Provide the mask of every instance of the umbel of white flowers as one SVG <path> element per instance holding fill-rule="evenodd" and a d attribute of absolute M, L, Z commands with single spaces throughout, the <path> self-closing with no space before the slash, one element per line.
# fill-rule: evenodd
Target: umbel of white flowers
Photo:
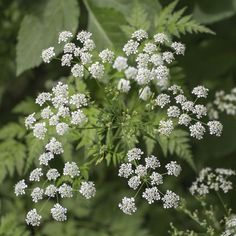
<path fill-rule="evenodd" d="M 150 205 L 157 201 L 162 200 L 164 208 L 177 208 L 179 200 L 179 196 L 170 190 L 167 190 L 164 195 L 160 190 L 159 185 L 163 184 L 163 179 L 164 175 L 172 175 L 176 177 L 181 173 L 181 167 L 174 160 L 164 166 L 168 172 L 160 174 L 157 170 L 161 165 L 159 160 L 153 155 L 144 158 L 144 162 L 145 163 L 141 164 L 143 152 L 140 148 L 134 148 L 129 150 L 127 154 L 127 158 L 128 162 L 122 163 L 120 166 L 118 176 L 128 179 L 128 186 L 132 189 L 137 191 L 134 197 L 124 197 L 121 202 L 118 206 L 124 213 L 130 215 L 136 212 L 137 208 L 135 202 L 135 198 L 140 191 L 142 191 L 141 195 Z"/>

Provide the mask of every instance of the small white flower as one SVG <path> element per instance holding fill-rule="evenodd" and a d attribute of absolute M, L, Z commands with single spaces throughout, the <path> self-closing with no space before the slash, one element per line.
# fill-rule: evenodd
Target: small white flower
<path fill-rule="evenodd" d="M 61 96 L 67 98 L 68 96 L 68 85 L 61 82 L 58 82 L 52 89 L 53 94 L 56 96 Z"/>
<path fill-rule="evenodd" d="M 162 108 L 166 106 L 166 105 L 170 103 L 170 96 L 166 94 L 161 94 L 159 95 L 158 95 L 155 101 L 156 101 L 156 104 Z"/>
<path fill-rule="evenodd" d="M 82 31 L 78 33 L 77 36 L 77 40 L 78 40 L 82 43 L 83 43 L 87 40 L 91 38 L 92 34 L 92 33 L 86 31 Z"/>
<path fill-rule="evenodd" d="M 49 121 L 49 125 L 52 126 L 54 126 L 58 124 L 59 123 L 59 119 L 58 115 L 52 115 L 54 116 L 50 117 Z"/>
<path fill-rule="evenodd" d="M 203 105 L 195 105 L 193 111 L 192 111 L 195 115 L 196 113 L 196 117 L 199 119 L 202 118 L 202 117 L 207 115 L 207 108 Z"/>
<path fill-rule="evenodd" d="M 53 153 L 49 152 L 47 152 L 42 154 L 39 156 L 39 160 L 41 166 L 42 165 L 48 166 L 48 162 L 54 158 L 54 157 Z"/>
<path fill-rule="evenodd" d="M 135 160 L 139 160 L 141 159 L 141 155 L 143 154 L 142 150 L 138 148 L 134 148 L 130 150 L 129 150 L 127 154 L 128 160 L 130 162 L 134 161 Z"/>
<path fill-rule="evenodd" d="M 68 107 L 64 106 L 60 106 L 58 109 L 57 116 L 59 117 L 63 117 L 64 118 L 69 116 L 70 114 L 70 109 Z"/>
<path fill-rule="evenodd" d="M 169 40 L 166 34 L 162 33 L 157 33 L 159 34 L 155 34 L 153 37 L 155 42 L 158 43 L 162 44 L 169 41 Z"/>
<path fill-rule="evenodd" d="M 223 125 L 218 121 L 209 121 L 207 124 L 209 128 L 210 133 L 211 135 L 215 135 L 219 137 L 220 136 L 221 136 L 223 128 Z"/>
<path fill-rule="evenodd" d="M 136 54 L 138 51 L 139 43 L 131 39 L 132 40 L 130 40 L 124 45 L 123 50 L 127 56 L 131 55 L 132 54 Z"/>
<path fill-rule="evenodd" d="M 131 38 L 135 38 L 139 41 L 144 40 L 142 39 L 147 39 L 148 37 L 148 35 L 146 31 L 141 29 L 140 29 L 136 31 L 131 35 Z"/>
<path fill-rule="evenodd" d="M 84 43 L 84 45 L 83 50 L 87 51 L 91 51 L 96 48 L 96 46 L 93 40 L 91 39 L 87 39 Z"/>
<path fill-rule="evenodd" d="M 118 205 L 121 210 L 126 214 L 131 215 L 136 212 L 137 209 L 135 205 L 135 199 L 133 197 L 129 198 L 125 197 L 121 200 L 123 201 Z"/>
<path fill-rule="evenodd" d="M 192 95 L 193 93 L 196 97 L 197 95 L 197 98 L 207 98 L 209 89 L 208 89 L 203 86 L 199 86 L 195 87 L 192 91 Z"/>
<path fill-rule="evenodd" d="M 154 44 L 149 42 L 145 44 L 143 51 L 149 54 L 152 54 L 157 50 L 157 46 Z"/>
<path fill-rule="evenodd" d="M 65 54 L 64 54 L 61 59 L 61 64 L 62 66 L 66 66 L 70 67 L 71 66 L 71 62 L 73 58 L 73 55 L 69 53 Z"/>
<path fill-rule="evenodd" d="M 180 109 L 176 106 L 171 106 L 167 109 L 167 113 L 168 117 L 174 117 L 175 118 L 180 116 Z"/>
<path fill-rule="evenodd" d="M 49 197 L 55 197 L 58 190 L 56 186 L 51 184 L 52 185 L 47 186 L 45 190 L 44 194 Z"/>
<path fill-rule="evenodd" d="M 150 81 L 152 77 L 151 78 L 151 73 L 149 69 L 143 68 L 139 68 L 137 74 L 137 75 L 135 79 L 139 85 L 141 85 L 148 84 Z"/>
<path fill-rule="evenodd" d="M 88 64 L 92 62 L 92 54 L 85 52 L 81 53 L 80 52 L 80 56 L 81 64 L 84 65 Z"/>
<path fill-rule="evenodd" d="M 49 119 L 53 114 L 53 113 L 50 107 L 49 106 L 45 108 L 41 111 L 41 117 L 44 119 Z"/>
<path fill-rule="evenodd" d="M 185 114 L 181 114 L 179 118 L 178 124 L 188 126 L 189 125 L 191 121 L 191 117 L 189 115 Z"/>
<path fill-rule="evenodd" d="M 163 135 L 169 136 L 172 132 L 174 128 L 172 120 L 168 119 L 170 120 L 161 120 L 159 124 L 159 128 L 158 131 Z"/>
<path fill-rule="evenodd" d="M 44 122 L 40 123 L 36 123 L 33 128 L 33 134 L 36 138 L 40 139 L 44 139 L 45 137 L 46 131 L 47 133 L 46 123 Z"/>
<path fill-rule="evenodd" d="M 172 161 L 165 166 L 167 170 L 167 174 L 169 175 L 173 175 L 177 177 L 177 175 L 178 177 L 181 171 L 181 166 L 176 163 L 176 161 Z"/>
<path fill-rule="evenodd" d="M 140 165 L 137 166 L 135 170 L 135 174 L 136 174 L 140 177 L 142 177 L 147 175 L 147 170 L 146 166 L 144 166 L 140 164 Z"/>
<path fill-rule="evenodd" d="M 58 134 L 59 135 L 63 135 L 67 132 L 69 128 L 68 124 L 67 124 L 63 122 L 59 123 L 56 125 L 56 131 Z"/>
<path fill-rule="evenodd" d="M 167 190 L 166 194 L 162 197 L 163 205 L 163 206 L 165 209 L 172 208 L 177 208 L 179 203 L 180 198 L 179 197 L 179 196 L 175 194 L 175 193 L 169 190 Z"/>
<path fill-rule="evenodd" d="M 73 43 L 68 43 L 64 45 L 63 53 L 64 52 L 65 53 L 72 53 L 72 55 L 74 51 L 76 47 L 77 46 Z"/>
<path fill-rule="evenodd" d="M 85 182 L 87 181 L 83 181 L 82 183 L 81 181 L 81 186 L 79 192 L 87 199 L 89 199 L 95 196 L 96 192 L 95 184 L 93 182 L 89 181 Z"/>
<path fill-rule="evenodd" d="M 55 56 L 54 47 L 49 47 L 48 49 L 44 49 L 42 52 L 42 58 L 45 63 L 50 63 L 53 57 Z"/>
<path fill-rule="evenodd" d="M 150 176 L 151 181 L 151 185 L 158 185 L 163 184 L 163 179 L 162 175 L 156 172 L 153 172 Z"/>
<path fill-rule="evenodd" d="M 52 209 L 51 207 L 51 210 L 52 218 L 57 221 L 63 221 L 67 220 L 67 215 L 66 217 L 67 209 L 62 207 L 61 205 L 57 203 L 57 205 L 56 203 Z"/>
<path fill-rule="evenodd" d="M 63 153 L 64 151 L 61 143 L 58 141 L 53 137 L 54 138 L 51 138 L 48 144 L 47 143 L 45 147 L 46 149 L 46 150 L 54 154 L 58 155 Z"/>
<path fill-rule="evenodd" d="M 187 99 L 184 95 L 180 94 L 176 96 L 175 99 L 177 104 L 182 104 L 187 101 Z"/>
<path fill-rule="evenodd" d="M 182 94 L 183 92 L 182 88 L 180 86 L 176 85 L 173 85 L 171 86 L 167 89 L 173 93 L 173 95 Z"/>
<path fill-rule="evenodd" d="M 95 63 L 91 65 L 88 69 L 91 74 L 93 78 L 97 79 L 101 79 L 103 77 L 104 73 L 104 69 L 105 69 L 103 65 L 98 62 L 95 62 Z"/>
<path fill-rule="evenodd" d="M 166 66 L 162 65 L 158 66 L 155 70 L 156 78 L 159 80 L 165 80 L 167 79 L 169 74 L 169 70 Z"/>
<path fill-rule="evenodd" d="M 197 122 L 193 125 L 189 126 L 190 133 L 190 137 L 191 136 L 199 140 L 202 139 L 204 134 L 206 130 L 203 125 L 199 122 Z"/>
<path fill-rule="evenodd" d="M 160 163 L 160 161 L 153 155 L 150 156 L 146 158 L 145 157 L 146 168 L 150 168 L 153 169 L 157 168 L 161 166 Z"/>
<path fill-rule="evenodd" d="M 150 58 L 149 54 L 145 53 L 139 53 L 136 59 L 138 69 L 139 68 L 146 68 L 148 65 L 148 61 L 149 63 Z"/>
<path fill-rule="evenodd" d="M 73 197 L 73 190 L 71 186 L 65 183 L 63 184 L 58 188 L 58 192 L 61 196 L 61 198 L 69 198 Z"/>
<path fill-rule="evenodd" d="M 153 54 L 150 59 L 150 63 L 151 62 L 156 66 L 164 65 L 163 64 L 163 59 L 161 55 L 159 54 Z"/>
<path fill-rule="evenodd" d="M 16 195 L 17 196 L 26 194 L 25 193 L 25 189 L 28 187 L 27 184 L 26 184 L 24 179 L 22 180 L 20 180 L 15 186 L 14 191 Z"/>
<path fill-rule="evenodd" d="M 191 101 L 187 101 L 185 102 L 184 102 L 181 104 L 182 108 L 182 110 L 189 112 L 194 110 L 194 103 Z"/>
<path fill-rule="evenodd" d="M 36 118 L 34 117 L 35 115 L 35 113 L 30 114 L 28 117 L 25 118 L 25 125 L 26 129 L 30 129 L 28 128 L 32 129 L 33 128 L 33 124 L 36 122 Z"/>
<path fill-rule="evenodd" d="M 82 65 L 76 64 L 72 67 L 71 72 L 74 77 L 78 77 L 82 78 L 84 75 L 84 66 Z"/>
<path fill-rule="evenodd" d="M 31 172 L 29 177 L 29 181 L 35 181 L 39 182 L 41 177 L 42 176 L 43 176 L 42 168 L 37 168 L 32 171 Z"/>
<path fill-rule="evenodd" d="M 40 93 L 36 99 L 36 104 L 39 104 L 41 107 L 46 101 L 50 101 L 51 99 L 51 95 L 52 94 L 48 93 L 42 92 L 44 93 Z"/>
<path fill-rule="evenodd" d="M 72 178 L 73 178 L 80 175 L 80 171 L 78 166 L 77 166 L 75 162 L 70 162 L 72 163 L 66 162 L 64 167 L 63 170 L 63 175 L 68 175 Z"/>
<path fill-rule="evenodd" d="M 46 175 L 46 176 L 48 180 L 52 180 L 55 181 L 60 175 L 57 169 L 49 169 Z"/>
<path fill-rule="evenodd" d="M 169 64 L 174 60 L 174 56 L 172 52 L 164 52 L 162 55 L 163 60 Z"/>
<path fill-rule="evenodd" d="M 38 226 L 40 225 L 40 221 L 42 217 L 38 214 L 36 209 L 34 209 L 30 210 L 27 214 L 26 217 L 25 221 L 26 220 L 27 225 Z"/>
<path fill-rule="evenodd" d="M 173 42 L 171 45 L 171 47 L 176 51 L 174 52 L 178 55 L 182 54 L 183 56 L 185 52 L 185 45 L 181 43 L 177 42 Z"/>
<path fill-rule="evenodd" d="M 106 49 L 104 50 L 99 53 L 99 57 L 100 57 L 103 63 L 112 63 L 114 59 L 114 52 L 110 51 L 112 50 Z"/>
<path fill-rule="evenodd" d="M 135 176 L 131 177 L 128 181 L 128 186 L 133 189 L 136 190 L 139 186 L 141 183 L 140 176 Z"/>
<path fill-rule="evenodd" d="M 75 94 L 71 96 L 70 101 L 69 101 L 71 105 L 75 105 L 77 109 L 78 108 L 85 107 L 88 105 L 88 100 L 84 94 L 82 94 L 78 93 L 80 94 Z"/>
<path fill-rule="evenodd" d="M 72 39 L 73 35 L 70 31 L 63 31 L 59 33 L 58 41 L 59 45 L 61 42 L 67 42 L 71 37 Z"/>
<path fill-rule="evenodd" d="M 115 60 L 113 64 L 113 68 L 119 70 L 117 71 L 122 71 L 126 69 L 128 67 L 127 62 L 127 58 L 119 56 L 118 56 Z"/>
<path fill-rule="evenodd" d="M 161 199 L 159 192 L 157 188 L 158 187 L 153 187 L 149 188 L 146 188 L 142 195 L 143 198 L 147 200 L 149 204 L 151 204 L 155 202 L 153 201 L 157 201 Z"/>
<path fill-rule="evenodd" d="M 126 93 L 130 90 L 131 86 L 130 85 L 130 81 L 129 80 L 121 79 L 120 78 L 117 88 L 118 90 L 123 92 Z"/>
<path fill-rule="evenodd" d="M 119 168 L 119 171 L 118 176 L 122 177 L 127 178 L 133 173 L 132 166 L 132 164 L 130 163 L 122 163 Z"/>
<path fill-rule="evenodd" d="M 146 86 L 145 87 L 140 89 L 139 92 L 139 98 L 145 101 L 147 101 L 150 97 L 152 94 L 150 87 Z"/>
<path fill-rule="evenodd" d="M 38 187 L 34 188 L 31 194 L 32 200 L 33 202 L 37 203 L 38 201 L 43 199 L 44 190 Z"/>
<path fill-rule="evenodd" d="M 129 66 L 125 71 L 125 75 L 127 79 L 135 79 L 137 75 L 137 69 L 133 67 L 131 67 Z"/>
<path fill-rule="evenodd" d="M 79 125 L 83 123 L 87 122 L 87 118 L 85 114 L 84 114 L 82 110 L 78 110 L 71 113 L 71 124 L 75 125 Z"/>

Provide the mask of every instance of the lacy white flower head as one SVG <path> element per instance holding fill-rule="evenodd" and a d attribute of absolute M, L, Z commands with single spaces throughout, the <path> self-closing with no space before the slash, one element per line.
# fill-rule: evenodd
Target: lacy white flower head
<path fill-rule="evenodd" d="M 141 157 L 144 154 L 142 150 L 138 148 L 134 148 L 129 150 L 127 154 L 127 158 L 128 162 L 120 164 L 120 166 L 118 175 L 127 179 L 128 186 L 132 189 L 137 191 L 134 197 L 124 197 L 118 207 L 126 214 L 132 215 L 137 209 L 135 202 L 135 198 L 140 191 L 144 192 L 140 195 L 150 204 L 160 200 L 163 202 L 163 207 L 166 208 L 177 207 L 179 200 L 179 196 L 168 189 L 165 194 L 161 192 L 159 185 L 163 184 L 163 179 L 164 175 L 173 175 L 177 177 L 181 171 L 181 167 L 174 161 L 172 161 L 165 166 L 167 172 L 162 174 L 157 170 L 161 165 L 159 160 L 153 155 L 147 157 L 142 160 Z M 140 163 L 143 161 L 143 164 Z"/>
<path fill-rule="evenodd" d="M 233 189 L 233 185 L 231 181 L 227 178 L 236 174 L 234 170 L 221 168 L 212 169 L 208 167 L 201 170 L 197 179 L 193 182 L 191 188 L 190 186 L 190 191 L 192 195 L 204 195 L 208 194 L 211 190 L 219 191 L 222 190 L 226 194 L 229 190 Z"/>
<path fill-rule="evenodd" d="M 38 214 L 36 209 L 32 209 L 34 210 L 31 210 L 27 213 L 26 218 L 26 220 L 25 218 L 27 224 L 33 226 L 38 226 L 40 225 L 40 221 L 42 217 L 42 216 Z"/>
<path fill-rule="evenodd" d="M 235 116 L 236 114 L 236 88 L 232 88 L 234 89 L 231 89 L 230 93 L 226 94 L 225 91 L 222 90 L 215 93 L 215 97 L 213 101 L 214 102 L 208 103 L 208 107 L 209 117 L 211 119 L 218 119 L 221 112 L 231 116 Z"/>
<path fill-rule="evenodd" d="M 45 139 L 47 132 L 51 127 L 55 127 L 55 130 L 58 135 L 62 136 L 66 134 L 72 126 L 82 125 L 88 120 L 82 109 L 88 106 L 88 99 L 85 94 L 78 93 L 70 95 L 68 85 L 58 82 L 56 86 L 53 87 L 51 93 L 40 93 L 36 99 L 36 103 L 43 107 L 39 116 L 34 113 L 28 116 L 25 120 L 25 125 L 27 129 L 32 129 L 35 137 L 39 139 Z M 56 146 L 55 139 L 52 139 L 50 145 L 53 146 L 53 141 Z M 51 151 L 52 153 L 56 154 L 60 154 L 59 151 L 55 153 Z M 50 151 L 49 148 L 46 149 Z M 46 107 L 43 106 L 46 105 Z"/>
<path fill-rule="evenodd" d="M 233 214 L 228 217 L 227 218 L 225 224 L 225 228 L 224 232 L 219 236 L 232 236 L 236 235 L 236 215 Z"/>
<path fill-rule="evenodd" d="M 208 93 L 208 89 L 202 86 L 198 86 L 193 89 L 192 92 L 196 97 L 195 101 L 188 100 L 180 86 L 174 85 L 169 87 L 167 91 L 162 93 L 158 95 L 154 101 L 158 109 L 165 109 L 167 118 L 160 121 L 158 130 L 160 134 L 168 136 L 170 135 L 176 126 L 184 126 L 189 128 L 190 136 L 200 140 L 209 129 L 209 135 L 221 136 L 223 128 L 223 125 L 219 121 L 215 120 L 205 122 L 207 114 L 207 107 L 201 104 L 196 104 L 198 100 L 206 98 Z"/>

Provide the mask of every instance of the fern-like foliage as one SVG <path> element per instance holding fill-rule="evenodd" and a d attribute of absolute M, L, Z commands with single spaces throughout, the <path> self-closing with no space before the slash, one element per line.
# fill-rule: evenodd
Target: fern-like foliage
<path fill-rule="evenodd" d="M 167 156 L 169 152 L 169 154 L 174 155 L 174 154 L 188 162 L 190 166 L 194 169 L 196 169 L 195 166 L 193 159 L 193 155 L 191 151 L 190 138 L 188 132 L 185 131 L 180 129 L 175 129 L 169 137 L 164 136 L 160 136 L 159 143 L 162 149 L 165 156 Z"/>
<path fill-rule="evenodd" d="M 149 30 L 151 24 L 148 19 L 148 15 L 144 8 L 143 8 L 141 4 L 140 4 L 136 1 L 132 10 L 130 14 L 130 16 L 126 17 L 126 22 L 127 20 L 128 25 L 125 25 L 121 26 L 122 31 L 128 36 L 132 34 L 135 30 L 139 29 L 143 29 L 147 31 Z"/>
<path fill-rule="evenodd" d="M 177 37 L 180 37 L 181 34 L 192 33 L 207 33 L 214 34 L 214 32 L 206 27 L 196 22 L 192 17 L 192 15 L 188 15 L 184 16 L 183 15 L 186 9 L 187 8 L 183 8 L 179 10 L 174 12 L 174 10 L 178 2 L 178 0 L 176 0 L 164 8 L 163 8 L 159 14 L 157 14 L 155 21 L 155 27 L 158 32 L 165 32 Z"/>

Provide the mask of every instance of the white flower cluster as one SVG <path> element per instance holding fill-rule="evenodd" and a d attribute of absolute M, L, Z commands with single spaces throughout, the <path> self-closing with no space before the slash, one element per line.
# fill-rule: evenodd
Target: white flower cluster
<path fill-rule="evenodd" d="M 199 195 L 205 195 L 209 193 L 211 189 L 217 191 L 221 190 L 225 193 L 226 193 L 233 188 L 232 182 L 228 180 L 229 177 L 234 175 L 236 174 L 234 170 L 229 169 L 219 168 L 213 169 L 208 167 L 201 170 L 198 177 L 192 184 L 190 188 L 190 191 L 192 195 L 198 194 Z"/>
<path fill-rule="evenodd" d="M 167 136 L 171 134 L 175 126 L 182 125 L 188 127 L 190 132 L 190 136 L 200 140 L 206 132 L 206 127 L 207 127 L 211 135 L 221 136 L 223 125 L 217 120 L 205 122 L 201 121 L 207 114 L 207 107 L 201 104 L 197 104 L 198 99 L 202 98 L 206 98 L 208 94 L 208 89 L 202 86 L 198 86 L 192 89 L 192 93 L 196 98 L 194 102 L 187 99 L 181 87 L 176 85 L 172 85 L 172 86 L 168 88 L 169 93 L 162 93 L 157 96 L 155 100 L 156 106 L 166 110 L 167 118 L 160 121 L 158 130 L 160 134 Z"/>
<path fill-rule="evenodd" d="M 236 215 L 230 215 L 227 219 L 225 225 L 225 231 L 219 236 L 232 236 L 236 235 Z"/>
<path fill-rule="evenodd" d="M 119 170 L 118 176 L 128 179 L 128 186 L 132 189 L 137 191 L 136 195 L 144 188 L 142 196 L 150 205 L 156 201 L 162 200 L 164 208 L 175 208 L 178 206 L 179 198 L 180 197 L 173 192 L 168 189 L 164 195 L 157 186 L 163 184 L 163 175 L 173 175 L 177 177 L 181 171 L 181 167 L 174 161 L 172 161 L 165 166 L 167 172 L 161 175 L 156 169 L 160 167 L 161 165 L 158 159 L 153 155 L 144 158 L 144 164 L 141 164 L 141 157 L 143 154 L 142 150 L 138 148 L 134 148 L 129 150 L 127 154 L 127 158 L 128 162 L 121 164 Z M 136 212 L 137 208 L 135 204 L 135 197 L 124 197 L 121 202 L 118 206 L 124 213 L 130 215 Z M 146 187 L 143 187 L 145 183 Z"/>
<path fill-rule="evenodd" d="M 97 59 L 93 58 L 93 52 L 96 47 L 95 43 L 92 39 L 92 33 L 86 31 L 82 31 L 77 34 L 75 43 L 69 42 L 74 36 L 70 31 L 64 31 L 59 34 L 58 41 L 59 44 L 64 43 L 63 54 L 61 58 L 61 66 L 66 66 L 71 68 L 71 72 L 74 77 L 79 78 L 83 78 L 85 75 L 85 71 L 89 72 L 89 73 L 92 78 L 100 80 L 104 77 L 105 69 L 105 64 L 109 63 L 110 65 L 114 59 L 114 52 L 108 49 L 106 49 L 100 52 Z M 50 47 L 47 49 L 43 50 L 42 54 L 42 58 L 45 63 L 50 63 L 55 56 L 54 47 Z"/>
<path fill-rule="evenodd" d="M 46 93 L 44 92 L 38 95 L 35 102 L 41 106 L 46 105 L 41 111 L 40 116 L 36 118 L 36 114 L 34 113 L 28 116 L 25 120 L 25 125 L 27 129 L 32 129 L 35 137 L 39 139 L 44 139 L 49 128 L 50 127 L 54 127 L 57 134 L 61 136 L 68 132 L 68 131 L 71 126 L 84 124 L 88 120 L 82 109 L 88 105 L 88 100 L 84 94 L 77 93 L 70 96 L 69 93 L 68 85 L 58 82 L 56 86 L 52 88 L 52 93 Z M 46 159 L 52 159 L 52 157 L 47 154 L 49 156 L 42 156 L 42 163 L 47 164 Z"/>
<path fill-rule="evenodd" d="M 79 125 L 85 122 L 87 119 L 81 108 L 88 106 L 88 100 L 84 94 L 74 94 L 70 97 L 69 94 L 68 86 L 60 82 L 52 89 L 52 93 L 42 93 L 36 98 L 36 103 L 42 106 L 46 103 L 48 105 L 40 112 L 40 117 L 36 118 L 36 114 L 34 113 L 28 116 L 25 120 L 26 129 L 32 129 L 35 137 L 39 139 L 45 139 L 46 133 L 50 126 L 55 126 L 55 131 L 58 136 L 64 135 L 69 128 L 74 125 Z M 39 163 L 42 167 L 32 170 L 29 176 L 29 182 L 40 182 L 44 179 L 44 184 L 40 187 L 34 187 L 31 193 L 32 201 L 36 203 L 46 198 L 69 198 L 73 197 L 73 189 L 71 185 L 66 183 L 61 182 L 57 183 L 58 178 L 63 175 L 68 177 L 72 180 L 75 178 L 80 177 L 80 170 L 75 162 L 66 162 L 63 169 L 63 173 L 61 175 L 58 170 L 50 167 L 49 163 L 57 156 L 63 154 L 64 151 L 62 143 L 53 136 L 45 146 L 45 150 L 39 157 Z M 82 181 L 81 184 L 80 189 L 74 191 L 78 191 L 87 199 L 95 196 L 96 191 L 94 183 L 90 181 Z M 58 203 L 53 206 L 51 210 L 52 218 L 58 221 L 64 221 L 67 219 L 66 212 L 67 214 L 67 209 L 63 207 Z M 26 223 L 35 226 L 40 226 L 41 217 L 35 208 L 34 210 L 29 211 L 26 217 Z M 25 194 L 25 190 L 28 186 L 25 182 L 25 180 L 20 180 L 15 186 L 15 193 L 17 196 Z M 59 42 L 63 42 L 70 36 L 68 33 L 60 36 Z M 43 173 L 43 168 L 46 168 L 46 174 Z M 43 185 L 48 182 L 50 183 L 46 186 Z"/>
<path fill-rule="evenodd" d="M 153 38 L 148 39 L 148 34 L 143 30 L 136 30 L 132 35 L 130 40 L 124 45 L 123 50 L 126 56 L 117 56 L 113 64 L 113 68 L 120 72 L 123 72 L 123 78 L 120 79 L 118 83 L 118 89 L 122 92 L 127 93 L 131 88 L 131 84 L 134 80 L 141 88 L 139 94 L 140 99 L 144 100 L 148 100 L 152 93 L 150 87 L 151 83 L 159 87 L 164 88 L 168 85 L 168 81 L 169 73 L 168 65 L 174 61 L 174 54 L 179 55 L 180 54 L 184 55 L 185 47 L 182 43 L 176 42 L 171 43 L 169 38 L 163 33 L 159 33 L 153 36 Z M 163 48 L 170 48 L 166 52 Z"/>
<path fill-rule="evenodd" d="M 215 93 L 215 98 L 213 102 L 212 103 L 208 103 L 209 118 L 212 119 L 218 119 L 219 117 L 219 113 L 226 113 L 227 115 L 236 116 L 236 88 L 233 88 L 230 93 L 227 94 L 222 90 Z"/>

